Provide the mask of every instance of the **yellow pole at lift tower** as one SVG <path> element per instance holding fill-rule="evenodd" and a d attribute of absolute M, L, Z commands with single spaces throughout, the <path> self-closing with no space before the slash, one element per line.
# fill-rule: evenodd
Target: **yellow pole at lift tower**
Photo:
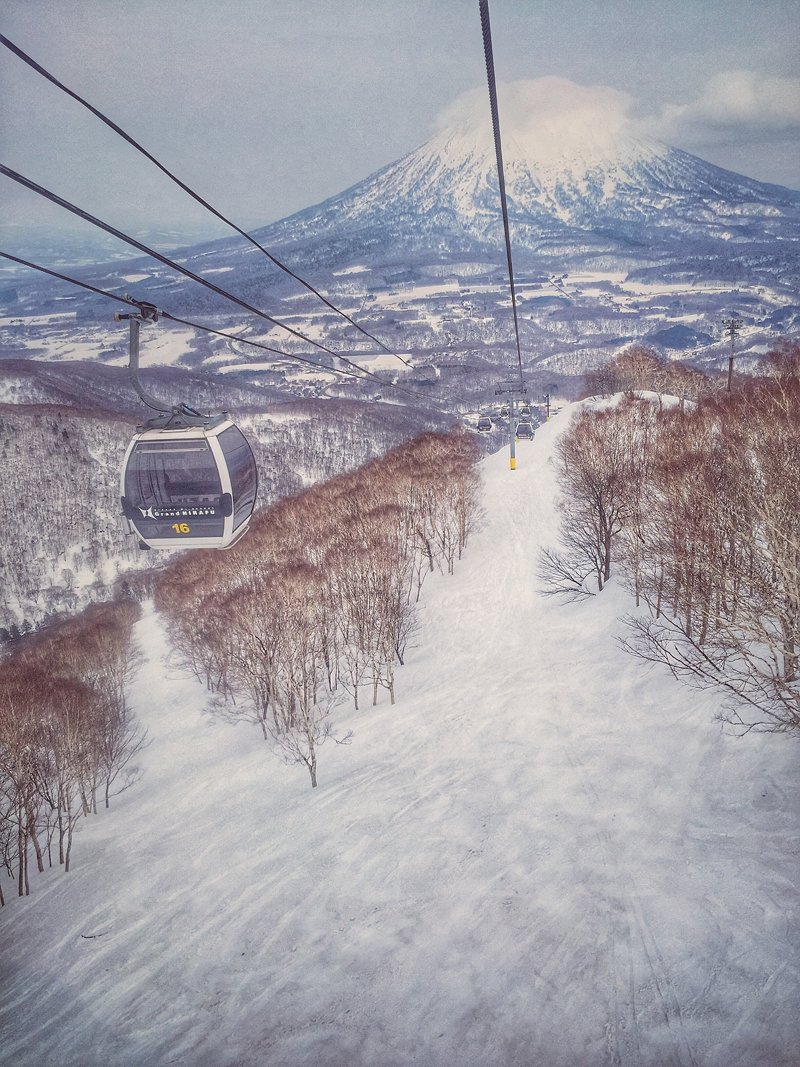
<path fill-rule="evenodd" d="M 519 384 L 512 382 L 498 382 L 495 389 L 495 396 L 508 396 L 507 405 L 501 406 L 500 415 L 508 418 L 510 461 L 510 470 L 516 470 L 516 464 L 515 448 L 517 427 L 516 410 L 516 393 L 523 398 L 527 391 L 524 381 L 520 380 Z"/>
<path fill-rule="evenodd" d="M 516 433 L 515 398 L 512 393 L 509 400 L 509 421 L 510 443 L 510 470 L 516 470 L 515 445 Z"/>

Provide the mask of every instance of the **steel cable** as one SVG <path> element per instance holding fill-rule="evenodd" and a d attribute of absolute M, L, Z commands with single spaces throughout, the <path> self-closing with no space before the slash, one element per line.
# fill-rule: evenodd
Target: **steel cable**
<path fill-rule="evenodd" d="M 346 371 L 339 368 L 330 368 L 299 355 L 285 352 L 252 340 L 208 327 L 176 316 L 159 308 L 158 311 L 161 316 L 171 321 L 212 334 L 277 354 L 285 359 L 298 361 L 323 371 L 341 375 L 352 376 L 352 370 Z M 136 305 L 140 306 L 145 303 L 132 298 L 128 300 L 115 294 L 70 277 L 13 255 L 0 251 L 1 257 L 121 303 L 127 306 Z M 431 400 L 422 394 L 379 377 L 371 372 L 337 356 L 358 372 L 359 381 L 372 380 L 383 387 L 388 387 L 412 397 L 420 397 Z"/>
<path fill-rule="evenodd" d="M 260 310 L 191 271 L 92 215 L 4 165 L 0 164 L 0 172 L 13 180 L 134 247 L 180 273 L 208 288 L 245 309 L 285 330 L 301 340 L 318 348 L 360 371 L 358 366 L 335 351 L 295 330 L 291 327 Z"/>
<path fill-rule="evenodd" d="M 279 268 L 301 284 L 318 298 L 327 306 L 385 351 L 407 366 L 410 364 L 367 331 L 317 290 L 274 256 L 249 234 L 220 212 L 182 181 L 132 137 L 105 115 L 64 84 L 7 38 L 0 33 L 0 42 L 19 58 L 60 89 L 87 109 L 143 155 L 191 197 L 223 222 L 245 238 L 265 255 Z"/>
<path fill-rule="evenodd" d="M 479 0 L 479 7 L 482 31 L 495 147 L 498 172 L 499 187 L 507 257 L 520 380 L 522 385 L 522 364 L 516 299 L 511 250 L 510 235 L 499 120 L 494 63 L 488 5 L 488 0 Z"/>

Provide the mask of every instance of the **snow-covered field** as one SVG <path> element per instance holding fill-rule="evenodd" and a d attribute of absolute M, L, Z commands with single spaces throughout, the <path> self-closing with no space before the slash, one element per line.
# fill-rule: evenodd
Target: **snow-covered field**
<path fill-rule="evenodd" d="M 366 358 L 359 356 L 355 359 L 361 369 L 374 373 L 380 371 L 397 372 L 398 369 L 402 369 L 402 362 L 409 363 L 413 357 L 409 351 L 401 351 L 396 353 L 381 352 Z"/>
<path fill-rule="evenodd" d="M 0 327 L 11 326 L 22 326 L 49 325 L 55 323 L 63 325 L 67 322 L 74 323 L 75 319 L 75 312 L 54 313 L 56 314 L 32 316 L 6 317 L 0 317 Z"/>
<path fill-rule="evenodd" d="M 144 368 L 155 366 L 168 366 L 174 364 L 184 355 L 192 351 L 192 342 L 195 338 L 197 332 L 192 329 L 171 329 L 167 331 L 152 331 L 145 334 L 140 349 L 140 366 Z M 109 365 L 127 367 L 130 358 L 128 353 L 120 357 L 106 360 Z"/>
<path fill-rule="evenodd" d="M 325 745 L 320 754 L 320 787 L 312 792 L 306 770 L 281 764 L 253 728 L 214 721 L 205 690 L 171 658 L 158 617 L 148 611 L 138 631 L 145 660 L 130 694 L 151 734 L 141 782 L 80 828 L 71 873 L 33 874 L 30 898 L 12 898 L 0 915 L 0 1062 L 18 1067 L 407 1067 L 796 1067 L 800 1045 L 798 873 L 799 745 L 789 738 L 761 735 L 735 739 L 713 722 L 717 698 L 698 695 L 624 654 L 614 642 L 630 600 L 618 585 L 582 605 L 559 606 L 536 595 L 536 551 L 555 538 L 554 474 L 546 459 L 567 410 L 517 447 L 518 469 L 510 473 L 505 450 L 484 461 L 486 520 L 453 577 L 431 576 L 423 589 L 419 643 L 398 673 L 398 704 L 337 711 L 336 727 L 355 733 L 349 746 Z"/>

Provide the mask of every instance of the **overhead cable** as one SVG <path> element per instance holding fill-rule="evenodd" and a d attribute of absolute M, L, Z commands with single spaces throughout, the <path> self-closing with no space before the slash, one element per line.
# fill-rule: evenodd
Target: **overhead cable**
<path fill-rule="evenodd" d="M 227 225 L 244 237 L 264 254 L 278 267 L 302 285 L 317 297 L 326 305 L 385 351 L 399 360 L 407 366 L 411 365 L 367 331 L 316 289 L 279 260 L 249 234 L 220 212 L 182 181 L 132 137 L 104 114 L 64 84 L 7 38 L 0 33 L 0 42 L 11 51 L 40 74 L 87 109 L 149 160 L 168 177 L 196 201 Z"/>
<path fill-rule="evenodd" d="M 290 360 L 296 360 L 316 368 L 337 374 L 350 376 L 352 372 L 334 368 L 330 368 L 301 356 L 283 351 L 246 338 L 213 329 L 175 316 L 159 308 L 159 313 L 162 317 L 178 323 L 271 352 Z M 127 305 L 143 303 L 134 299 L 128 299 L 107 291 L 4 252 L 0 251 L 0 256 L 17 263 Z M 363 375 L 372 377 L 382 385 L 390 384 L 381 379 L 362 368 L 357 368 Z M 364 376 L 360 380 L 367 380 Z"/>
<path fill-rule="evenodd" d="M 479 0 L 479 6 L 484 48 L 493 129 L 497 163 L 502 215 L 504 228 L 508 267 L 520 380 L 522 384 L 522 364 L 516 299 L 511 250 L 510 235 L 500 131 L 492 44 L 488 4 L 488 0 Z"/>
<path fill-rule="evenodd" d="M 337 352 L 299 332 L 286 324 L 251 305 L 151 248 L 88 213 L 8 167 L 0 164 L 0 172 L 25 187 L 35 192 L 161 262 L 172 269 L 201 284 L 243 308 L 285 330 L 303 341 L 316 347 L 358 369 L 357 365 L 348 360 Z"/>
<path fill-rule="evenodd" d="M 159 308 L 159 314 L 164 318 L 177 323 L 263 350 L 275 353 L 285 359 L 298 361 L 323 371 L 341 375 L 352 376 L 352 372 L 333 367 L 327 367 L 299 355 L 285 352 L 252 340 L 208 327 L 176 316 Z M 10 254 L 0 251 L 0 257 L 88 290 L 97 294 L 127 305 L 140 305 L 145 303 L 132 298 L 128 299 L 49 269 Z M 358 376 L 361 381 L 373 380 L 383 387 L 389 387 L 411 396 L 424 396 L 422 394 L 381 378 L 369 371 L 341 357 L 336 356 L 358 372 Z"/>

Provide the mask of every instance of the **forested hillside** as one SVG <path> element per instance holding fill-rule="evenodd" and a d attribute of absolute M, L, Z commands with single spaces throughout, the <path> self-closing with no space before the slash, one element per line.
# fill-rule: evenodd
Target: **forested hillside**
<path fill-rule="evenodd" d="M 69 873 L 75 828 L 79 819 L 109 807 L 111 797 L 127 789 L 140 773 L 134 759 L 146 743 L 146 734 L 129 707 L 126 694 L 136 656 L 132 643 L 133 628 L 140 615 L 139 605 L 128 598 L 112 603 L 91 606 L 75 617 L 61 620 L 16 644 L 13 654 L 0 663 L 0 868 L 15 879 L 19 897 L 30 893 L 29 861 L 32 848 L 38 872 L 61 865 Z M 0 906 L 6 904 L 0 879 Z"/>
<path fill-rule="evenodd" d="M 451 574 L 478 516 L 478 448 L 470 434 L 456 430 L 448 435 L 424 434 L 354 472 L 284 500 L 255 516 L 250 536 L 226 553 L 205 550 L 180 554 L 160 575 L 156 601 L 169 622 L 173 645 L 217 697 L 217 710 L 233 721 L 254 721 L 286 762 L 304 764 L 317 787 L 317 751 L 332 732 L 328 718 L 340 689 L 351 693 L 357 710 L 359 686 L 370 682 L 375 706 L 382 687 L 395 703 L 394 674 L 416 629 L 416 605 L 426 576 L 437 566 Z M 115 602 L 92 605 L 76 616 L 61 618 L 13 642 L 0 667 L 0 870 L 15 878 L 19 897 L 30 893 L 29 852 L 33 848 L 39 873 L 56 862 L 69 872 L 74 832 L 79 819 L 108 806 L 111 794 L 125 790 L 139 775 L 134 760 L 147 738 L 125 698 L 136 656 L 130 638 L 141 608 L 121 589 Z M 5 903 L 0 876 L 0 907 Z"/>
<path fill-rule="evenodd" d="M 0 406 L 0 435 L 3 476 L 0 486 L 0 522 L 4 531 L 0 546 L 0 566 L 2 570 L 2 624 L 7 627 L 26 619 L 33 624 L 52 612 L 73 611 L 88 598 L 105 599 L 105 587 L 111 584 L 119 572 L 139 563 L 135 540 L 124 537 L 117 518 L 119 490 L 118 467 L 134 426 L 130 419 L 47 405 L 17 406 Z"/>
<path fill-rule="evenodd" d="M 366 687 L 377 705 L 379 689 L 386 689 L 395 704 L 395 666 L 403 664 L 407 645 L 416 631 L 416 606 L 426 576 L 437 568 L 452 574 L 475 522 L 479 506 L 478 446 L 468 432 L 456 430 L 447 435 L 424 434 L 365 466 L 275 505 L 254 518 L 249 536 L 227 554 L 204 551 L 181 555 L 164 570 L 157 585 L 156 605 L 168 617 L 171 640 L 186 662 L 217 696 L 217 710 L 230 720 L 254 722 L 287 762 L 305 765 L 317 787 L 317 750 L 330 734 L 329 714 L 341 690 L 350 694 L 358 710 L 360 687 Z"/>
<path fill-rule="evenodd" d="M 560 547 L 543 550 L 542 575 L 549 591 L 577 599 L 602 590 L 613 574 L 621 575 L 630 587 L 636 608 L 645 604 L 649 614 L 631 616 L 626 648 L 645 659 L 668 666 L 673 674 L 699 687 L 719 689 L 727 697 L 723 717 L 738 727 L 800 732 L 800 703 L 797 690 L 800 657 L 800 346 L 787 344 L 764 356 L 761 377 L 741 381 L 729 392 L 697 375 L 685 381 L 682 397 L 664 396 L 661 390 L 676 377 L 654 354 L 635 349 L 590 379 L 593 386 L 625 387 L 606 400 L 587 401 L 556 445 L 556 458 L 562 490 Z"/>
<path fill-rule="evenodd" d="M 19 404 L 53 404 L 125 414 L 137 419 L 144 418 L 144 408 L 132 387 L 127 367 L 79 359 L 49 360 L 30 358 L 10 358 L 8 345 L 4 345 L 0 368 L 0 402 Z M 189 401 L 199 410 L 263 410 L 266 405 L 288 399 L 267 379 L 255 385 L 235 375 L 220 376 L 179 366 L 150 366 L 141 372 L 141 380 L 152 395 L 168 402 Z M 122 353 L 112 348 L 102 353 L 106 358 L 125 359 Z"/>
<path fill-rule="evenodd" d="M 152 567 L 165 561 L 158 554 L 139 552 L 136 539 L 124 535 L 119 518 L 119 468 L 136 421 L 129 417 L 59 405 L 0 405 L 0 459 L 4 467 L 0 487 L 0 521 L 4 530 L 0 548 L 0 628 L 38 623 L 50 613 L 75 611 L 89 601 L 106 599 L 115 581 L 127 570 Z M 239 421 L 252 444 L 259 471 L 259 507 L 341 472 L 355 468 L 424 430 L 446 428 L 446 419 L 398 406 L 332 400 L 308 401 L 268 406 L 263 414 L 246 415 Z"/>

